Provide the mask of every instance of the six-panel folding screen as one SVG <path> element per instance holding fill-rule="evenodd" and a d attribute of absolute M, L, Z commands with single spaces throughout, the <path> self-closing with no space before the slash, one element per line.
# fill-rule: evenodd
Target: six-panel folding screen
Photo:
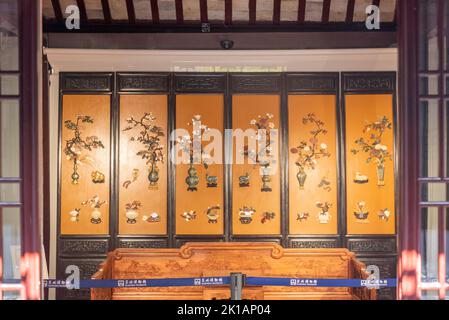
<path fill-rule="evenodd" d="M 287 247 L 306 248 L 348 247 L 367 263 L 378 265 L 386 278 L 395 276 L 396 252 L 396 118 L 395 72 L 380 73 L 258 73 L 249 74 L 129 73 L 63 73 L 60 79 L 60 129 L 58 199 L 58 272 L 63 275 L 65 266 L 75 263 L 81 265 L 83 277 L 89 277 L 107 253 L 115 248 L 177 247 L 188 241 L 275 241 Z M 394 289 L 381 289 L 380 298 L 394 298 Z M 60 298 L 74 298 L 69 291 L 60 291 Z"/>

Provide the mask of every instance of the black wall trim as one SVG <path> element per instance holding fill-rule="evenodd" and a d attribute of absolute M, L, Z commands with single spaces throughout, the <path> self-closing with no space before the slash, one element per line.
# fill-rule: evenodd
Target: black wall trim
<path fill-rule="evenodd" d="M 308 237 L 310 238 L 303 237 L 305 238 L 300 238 L 292 237 L 288 239 L 288 247 L 295 248 L 337 248 L 341 247 L 341 244 L 339 236 L 334 237 L 336 238 L 323 238 L 325 237 L 314 238 Z"/>
<path fill-rule="evenodd" d="M 210 74 L 205 73 L 197 74 L 183 74 L 174 74 L 174 89 L 176 93 L 224 93 L 226 86 L 226 74 L 220 74 L 216 73 Z"/>
<path fill-rule="evenodd" d="M 95 74 L 89 73 L 62 73 L 60 80 L 60 91 L 69 92 L 81 92 L 85 91 L 98 92 L 109 92 L 113 91 L 113 73 L 100 74 L 102 73 Z"/>
<path fill-rule="evenodd" d="M 362 238 L 351 238 L 347 239 L 347 246 L 349 250 L 359 254 L 390 254 L 396 252 L 397 245 L 395 237 L 373 237 L 365 236 Z"/>
<path fill-rule="evenodd" d="M 106 255 L 110 250 L 109 237 L 102 238 L 100 237 L 90 237 L 88 238 L 84 236 L 80 237 L 70 237 L 62 236 L 59 241 L 58 246 L 59 257 L 80 257 L 93 256 Z"/>
<path fill-rule="evenodd" d="M 339 77 L 339 73 L 289 73 L 286 75 L 287 81 L 287 88 L 288 92 L 309 93 L 324 93 L 322 92 L 337 93 L 338 91 Z"/>
<path fill-rule="evenodd" d="M 143 237 L 141 238 L 119 238 L 118 241 L 118 246 L 116 247 L 123 248 L 164 248 L 168 247 L 168 239 L 167 237 L 163 238 L 158 238 L 150 239 Z"/>
<path fill-rule="evenodd" d="M 268 74 L 252 73 L 254 74 L 246 73 L 230 73 L 231 85 L 231 89 L 233 93 L 264 93 L 262 94 L 271 93 L 280 93 L 282 81 L 281 80 L 281 74 Z"/>
<path fill-rule="evenodd" d="M 396 88 L 396 72 L 376 72 L 370 73 L 364 72 L 354 73 L 342 73 L 343 81 L 343 89 L 345 93 L 356 92 L 364 92 L 371 93 L 369 92 L 387 93 L 391 93 L 395 92 Z"/>
<path fill-rule="evenodd" d="M 169 90 L 170 78 L 169 74 L 142 73 L 134 74 L 136 73 L 117 73 L 117 79 L 118 91 L 123 92 L 164 92 Z"/>

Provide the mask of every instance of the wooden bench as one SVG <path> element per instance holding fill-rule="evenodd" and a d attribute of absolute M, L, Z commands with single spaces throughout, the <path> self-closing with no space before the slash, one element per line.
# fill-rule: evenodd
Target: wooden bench
<path fill-rule="evenodd" d="M 356 260 L 354 254 L 346 249 L 286 249 L 274 243 L 188 243 L 179 249 L 118 249 L 109 253 L 106 261 L 102 263 L 98 272 L 94 275 L 92 279 L 138 279 L 207 277 L 228 276 L 232 272 L 241 272 L 250 277 L 292 277 L 299 278 L 366 279 L 368 275 L 364 270 L 364 264 Z M 91 289 L 91 298 L 95 300 L 111 299 L 115 300 L 138 299 L 230 299 L 230 286 L 218 287 L 194 287 L 131 288 Z M 291 299 L 346 300 L 364 300 L 375 299 L 376 294 L 374 289 L 361 288 L 325 288 L 303 287 L 283 287 L 265 286 L 263 287 L 244 287 L 242 295 L 244 299 L 270 300 L 277 299 L 287 300 Z"/>

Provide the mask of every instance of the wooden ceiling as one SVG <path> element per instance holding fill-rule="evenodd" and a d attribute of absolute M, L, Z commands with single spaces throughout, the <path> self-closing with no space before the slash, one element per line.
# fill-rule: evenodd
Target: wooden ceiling
<path fill-rule="evenodd" d="M 69 5 L 76 5 L 80 8 L 81 32 L 202 32 L 207 31 L 201 23 L 210 23 L 210 32 L 295 31 L 363 31 L 365 27 L 364 22 L 366 18 L 365 10 L 368 5 L 373 4 L 380 6 L 381 30 L 395 31 L 396 25 L 396 0 L 43 0 L 44 32 L 70 32 L 65 27 L 64 19 L 66 15 L 65 10 Z"/>

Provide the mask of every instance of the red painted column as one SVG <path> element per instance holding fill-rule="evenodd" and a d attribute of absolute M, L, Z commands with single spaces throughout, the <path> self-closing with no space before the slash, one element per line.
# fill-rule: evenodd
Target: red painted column
<path fill-rule="evenodd" d="M 38 110 L 39 89 L 38 66 L 42 62 L 38 60 L 39 40 L 41 36 L 39 32 L 40 10 L 41 1 L 31 0 L 22 0 L 18 2 L 20 27 L 20 64 L 21 76 L 20 80 L 21 86 L 21 108 L 20 112 L 21 122 L 21 176 L 22 180 L 21 197 L 22 202 L 21 219 L 22 259 L 21 263 L 22 283 L 26 286 L 26 299 L 40 299 L 41 293 L 40 281 L 41 277 L 41 248 L 42 244 L 39 214 L 39 189 L 40 191 L 38 166 L 39 156 L 38 147 L 39 143 L 38 136 L 39 129 Z"/>
<path fill-rule="evenodd" d="M 418 182 L 419 166 L 419 151 L 417 141 L 419 141 L 418 124 L 418 0 L 398 0 L 398 32 L 399 54 L 399 127 L 399 151 L 400 155 L 399 166 L 400 183 L 399 188 L 400 195 L 399 212 L 399 237 L 398 294 L 399 299 L 419 299 L 419 293 L 420 262 L 419 255 L 419 187 Z"/>

